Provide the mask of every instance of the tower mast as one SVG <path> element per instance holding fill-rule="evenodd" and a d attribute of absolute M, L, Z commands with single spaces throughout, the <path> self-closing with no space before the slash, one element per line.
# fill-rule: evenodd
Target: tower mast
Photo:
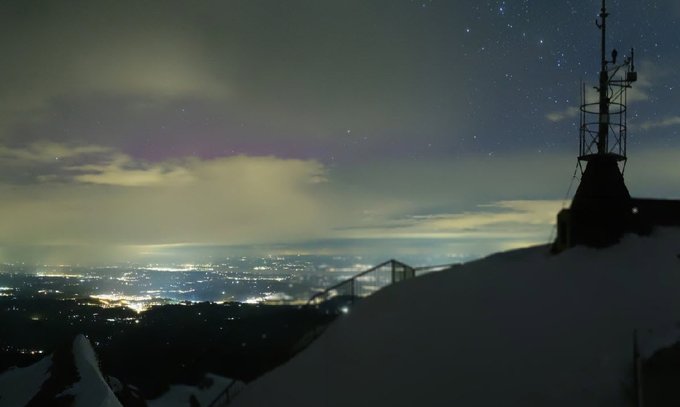
<path fill-rule="evenodd" d="M 625 231 L 630 229 L 632 209 L 631 198 L 623 177 L 627 156 L 627 91 L 637 79 L 633 61 L 634 55 L 633 51 L 620 62 L 616 62 L 618 53 L 614 48 L 608 58 L 607 49 L 607 19 L 609 15 L 606 6 L 606 0 L 602 0 L 599 15 L 595 22 L 600 31 L 600 62 L 599 83 L 595 88 L 598 94 L 597 100 L 588 100 L 584 87 L 582 91 L 582 104 L 580 108 L 579 163 L 582 172 L 581 181 L 572 201 L 570 209 L 562 211 L 558 217 L 558 247 L 569 247 L 579 243 L 600 248 L 615 243 Z"/>
<path fill-rule="evenodd" d="M 637 78 L 634 65 L 634 53 L 632 49 L 629 56 L 624 57 L 622 62 L 617 63 L 618 50 L 613 49 L 609 61 L 607 54 L 607 19 L 609 15 L 606 6 L 606 0 L 602 0 L 600 12 L 595 22 L 600 31 L 600 61 L 599 84 L 596 88 L 598 95 L 597 101 L 587 101 L 585 91 L 582 95 L 579 161 L 590 162 L 597 159 L 613 159 L 617 162 L 626 162 L 627 111 L 626 91 Z"/>
<path fill-rule="evenodd" d="M 599 82 L 599 123 L 597 147 L 598 154 L 607 154 L 609 124 L 609 99 L 608 95 L 609 81 L 609 76 L 607 71 L 606 48 L 606 20 L 609 15 L 606 11 L 606 0 L 602 0 L 602 7 L 599 16 L 601 21 L 596 23 L 601 31 L 601 66 Z"/>
<path fill-rule="evenodd" d="M 601 55 L 597 100 L 586 93 L 585 85 L 582 85 L 580 114 L 578 167 L 581 171 L 580 183 L 569 208 L 561 210 L 557 217 L 557 238 L 553 247 L 555 253 L 577 245 L 596 247 L 606 247 L 617 243 L 625 233 L 649 234 L 655 226 L 680 226 L 680 200 L 632 198 L 625 184 L 624 173 L 627 160 L 627 91 L 637 79 L 634 58 L 634 50 L 617 62 L 618 51 L 613 49 L 608 59 L 606 44 L 607 17 L 606 0 L 601 0 L 601 8 L 595 23 L 600 30 L 601 38 Z"/>

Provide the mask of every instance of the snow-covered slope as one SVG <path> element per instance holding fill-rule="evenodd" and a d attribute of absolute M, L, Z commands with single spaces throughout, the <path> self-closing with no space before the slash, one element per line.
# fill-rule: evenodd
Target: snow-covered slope
<path fill-rule="evenodd" d="M 84 336 L 80 335 L 75 338 L 71 347 L 62 347 L 53 354 L 30 366 L 23 368 L 12 369 L 0 375 L 0 407 L 17 407 L 29 404 L 34 406 L 49 405 L 67 405 L 75 407 L 122 407 L 100 372 L 95 354 L 88 340 Z"/>
<path fill-rule="evenodd" d="M 680 320 L 680 229 L 661 229 L 649 237 L 628 236 L 617 246 L 601 250 L 578 247 L 554 256 L 548 255 L 549 248 L 544 246 L 503 253 L 450 270 L 428 275 L 389 287 L 364 300 L 334 324 L 311 346 L 289 362 L 247 386 L 234 401 L 235 406 L 270 406 L 275 405 L 320 406 L 379 405 L 402 406 L 438 405 L 465 406 L 619 406 L 627 405 L 626 387 L 630 386 L 634 329 L 670 325 Z"/>
<path fill-rule="evenodd" d="M 24 406 L 38 393 L 42 385 L 50 375 L 49 369 L 52 365 L 52 357 L 48 356 L 33 365 L 23 368 L 12 369 L 0 375 L 0 407 L 5 407 Z"/>
<path fill-rule="evenodd" d="M 218 398 L 222 394 L 225 389 L 229 388 L 229 394 L 219 400 L 228 400 L 238 393 L 245 383 L 228 378 L 212 374 L 207 374 L 203 383 L 199 386 L 179 385 L 172 385 L 168 391 L 160 397 L 154 400 L 147 401 L 148 407 L 184 407 L 191 406 L 191 401 L 192 397 L 201 406 L 208 406 Z"/>
<path fill-rule="evenodd" d="M 79 335 L 74 339 L 73 351 L 75 362 L 80 376 L 80 380 L 67 389 L 63 394 L 71 394 L 75 396 L 75 401 L 72 407 L 115 407 L 121 405 L 99 370 L 98 363 L 96 355 L 89 342 L 83 335 Z"/>

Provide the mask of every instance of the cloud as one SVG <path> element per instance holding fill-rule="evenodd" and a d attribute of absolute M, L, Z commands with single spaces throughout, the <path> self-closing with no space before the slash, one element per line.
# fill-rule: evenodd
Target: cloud
<path fill-rule="evenodd" d="M 680 146 L 662 145 L 646 149 L 632 152 L 629 147 L 626 169 L 626 182 L 632 196 L 641 197 L 671 198 L 676 199 L 680 198 L 680 173 L 677 169 L 677 163 L 680 156 Z"/>
<path fill-rule="evenodd" d="M 70 73 L 77 82 L 69 82 L 68 92 L 95 93 L 99 91 L 114 94 L 142 94 L 146 97 L 166 99 L 184 97 L 188 95 L 199 95 L 203 98 L 222 98 L 229 94 L 227 83 L 213 70 L 208 62 L 209 56 L 202 46 L 189 37 L 181 36 L 176 33 L 163 33 L 157 37 L 146 38 L 141 42 L 130 48 L 128 38 L 123 37 L 103 48 L 94 47 L 90 52 L 79 58 L 69 68 Z"/>
<path fill-rule="evenodd" d="M 0 229 L 0 245 L 80 245 L 101 247 L 144 244 L 238 244 L 294 240 L 300 236 L 316 236 L 315 230 L 323 231 L 326 222 L 315 194 L 323 184 L 324 167 L 316 161 L 278 159 L 274 157 L 256 157 L 238 156 L 207 160 L 193 158 L 157 163 L 138 162 L 116 151 L 98 163 L 65 166 L 57 170 L 58 177 L 18 185 L 0 184 L 0 190 L 5 198 L 0 203 L 0 211 L 8 215 Z M 88 148 L 81 151 L 100 151 Z"/>
<path fill-rule="evenodd" d="M 91 164 L 68 167 L 69 171 L 76 174 L 72 177 L 74 181 L 91 184 L 132 187 L 152 186 L 156 185 L 175 186 L 187 184 L 193 180 L 190 169 L 181 163 L 175 162 L 165 162 L 150 164 L 139 162 L 124 154 L 115 154 L 108 163 L 100 164 Z"/>
<path fill-rule="evenodd" d="M 552 122 L 559 122 L 568 119 L 577 117 L 579 112 L 579 108 L 572 106 L 560 111 L 549 112 L 546 116 L 547 119 Z"/>
<path fill-rule="evenodd" d="M 653 88 L 655 83 L 657 83 L 669 74 L 668 70 L 658 65 L 650 60 L 644 60 L 639 63 L 637 68 L 638 74 L 638 78 L 627 91 L 627 100 L 628 104 L 638 102 L 650 100 L 650 92 Z"/>
<path fill-rule="evenodd" d="M 439 238 L 468 240 L 473 239 L 497 239 L 510 236 L 514 238 L 535 239 L 534 243 L 543 243 L 551 227 L 555 222 L 557 212 L 561 209 L 563 202 L 558 200 L 519 200 L 517 201 L 500 201 L 476 206 L 473 210 L 456 213 L 435 214 L 414 216 L 387 222 L 382 226 L 361 230 L 355 236 L 367 237 L 419 238 L 426 239 Z"/>
<path fill-rule="evenodd" d="M 153 5 L 135 5 L 135 13 L 130 12 L 130 4 L 112 4 L 95 7 L 87 2 L 75 2 L 45 9 L 42 5 L 28 3 L 23 7 L 3 6 L 3 27 L 13 34 L 0 40 L 0 44 L 11 56 L 11 63 L 3 64 L 0 73 L 5 79 L 0 87 L 0 136 L 7 138 L 13 127 L 28 122 L 55 120 L 55 105 L 65 98 L 100 99 L 107 97 L 127 98 L 131 106 L 141 108 L 180 99 L 199 96 L 204 100 L 223 100 L 231 95 L 228 63 L 216 64 L 214 52 L 206 49 L 205 43 L 195 29 L 178 29 L 180 17 Z"/>
<path fill-rule="evenodd" d="M 40 163 L 48 163 L 64 159 L 76 158 L 89 155 L 107 154 L 114 150 L 108 147 L 93 145 L 87 145 L 71 146 L 67 144 L 53 142 L 44 140 L 31 143 L 24 147 L 9 147 L 0 145 L 0 158 L 5 160 L 29 162 L 33 164 Z"/>
<path fill-rule="evenodd" d="M 11 147 L 4 145 L 0 145 L 0 183 L 19 184 L 33 184 L 37 182 L 56 181 L 64 182 L 71 179 L 67 169 L 71 165 L 75 165 L 79 163 L 97 161 L 108 158 L 116 151 L 111 148 L 97 145 L 76 145 L 69 143 L 59 143 L 44 140 L 34 142 L 22 147 Z"/>
<path fill-rule="evenodd" d="M 649 92 L 653 85 L 653 81 L 665 75 L 665 71 L 657 66 L 651 61 L 644 61 L 638 65 L 641 67 L 637 81 L 633 84 L 631 88 L 627 89 L 627 103 L 630 104 L 649 100 L 650 97 Z M 546 114 L 546 119 L 552 122 L 559 122 L 568 119 L 576 118 L 581 110 L 576 106 L 571 106 L 564 109 L 550 112 Z M 586 86 L 586 95 L 585 99 L 587 103 L 597 103 L 598 98 L 598 94 L 595 88 Z"/>
<path fill-rule="evenodd" d="M 680 116 L 674 116 L 670 117 L 655 121 L 647 121 L 641 124 L 640 128 L 644 130 L 649 130 L 655 128 L 662 128 L 680 125 Z"/>
<path fill-rule="evenodd" d="M 349 167 L 328 167 L 317 161 L 246 155 L 204 159 L 194 157 L 156 162 L 139 161 L 118 151 L 93 146 L 51 145 L 41 149 L 33 145 L 25 150 L 2 148 L 17 156 L 31 156 L 37 164 L 56 150 L 74 158 L 66 164 L 55 164 L 43 173 L 54 176 L 22 183 L 0 182 L 0 212 L 5 215 L 0 230 L 0 247 L 10 254 L 12 247 L 21 247 L 35 259 L 48 252 L 52 261 L 91 261 L 115 258 L 134 261 L 154 253 L 189 252 L 198 247 L 278 247 L 305 252 L 310 248 L 336 254 L 355 243 L 368 253 L 373 244 L 389 256 L 391 251 L 449 254 L 461 252 L 482 254 L 530 243 L 546 243 L 572 176 L 574 157 L 567 155 L 519 154 L 462 158 L 458 160 L 378 160 Z M 680 149 L 637 151 L 631 158 L 625 177 L 632 195 L 676 197 L 679 193 L 676 162 Z M 4 172 L 17 172 L 6 166 Z"/>

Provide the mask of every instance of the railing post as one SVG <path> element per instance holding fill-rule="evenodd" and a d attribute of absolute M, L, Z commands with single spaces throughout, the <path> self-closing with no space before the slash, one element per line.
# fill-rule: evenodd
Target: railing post
<path fill-rule="evenodd" d="M 385 272 L 389 272 L 391 279 L 387 285 L 397 282 L 397 272 L 400 281 L 412 278 L 416 276 L 416 268 L 411 267 L 395 260 L 391 259 L 358 274 L 352 277 L 311 296 L 306 305 L 314 305 L 318 306 L 322 303 L 331 299 L 330 294 L 334 290 L 338 290 L 343 293 L 347 292 L 346 284 L 350 284 L 349 293 L 352 298 L 351 303 L 358 295 L 360 290 L 356 285 L 358 279 L 368 276 L 369 280 L 380 283 L 379 284 L 385 284 L 383 279 Z M 433 267 L 419 267 L 418 270 L 430 269 Z M 389 271 L 384 270 L 389 266 Z M 383 285 L 377 289 L 383 288 Z M 365 289 L 364 294 L 368 291 Z"/>
<path fill-rule="evenodd" d="M 355 283 L 356 279 L 352 277 L 350 287 L 350 291 L 351 301 L 353 305 L 355 298 Z"/>
<path fill-rule="evenodd" d="M 634 374 L 634 393 L 635 397 L 636 407 L 644 407 L 643 382 L 643 368 L 642 359 L 639 351 L 638 334 L 636 328 L 633 332 L 633 360 L 634 364 L 633 368 Z"/>

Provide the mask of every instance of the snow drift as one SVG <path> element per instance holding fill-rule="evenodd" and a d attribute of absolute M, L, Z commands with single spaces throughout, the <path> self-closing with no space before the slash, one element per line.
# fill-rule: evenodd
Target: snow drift
<path fill-rule="evenodd" d="M 629 402 L 632 377 L 633 333 L 634 329 L 668 325 L 680 321 L 680 229 L 662 229 L 647 237 L 627 236 L 616 246 L 600 250 L 577 247 L 552 256 L 547 245 L 499 254 L 446 271 L 428 275 L 391 286 L 362 301 L 335 323 L 310 347 L 286 364 L 255 381 L 244 389 L 232 404 L 240 407 L 281 405 L 312 406 L 384 405 L 397 406 L 434 405 L 484 406 L 498 405 L 531 406 L 622 406 Z"/>

